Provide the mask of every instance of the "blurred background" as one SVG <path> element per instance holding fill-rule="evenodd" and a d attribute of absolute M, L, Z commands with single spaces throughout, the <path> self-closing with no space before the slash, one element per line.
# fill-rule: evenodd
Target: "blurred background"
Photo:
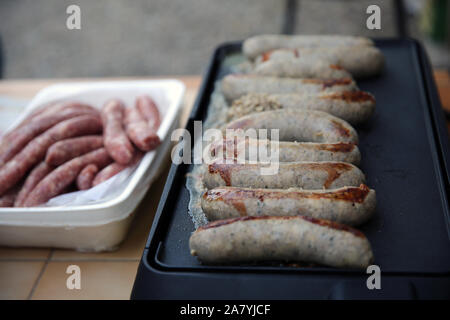
<path fill-rule="evenodd" d="M 221 42 L 239 40 L 255 34 L 270 33 L 303 34 L 325 34 L 330 33 L 360 35 L 375 37 L 387 37 L 408 36 L 420 39 L 426 46 L 434 67 L 450 68 L 449 37 L 450 0 L 277 0 L 137 0 L 132 1 L 118 0 L 0 0 L 1 74 L 2 78 L 40 78 L 143 76 L 199 74 L 204 72 L 212 51 Z M 381 30 L 367 30 L 366 25 L 366 9 L 372 3 L 381 7 Z M 81 7 L 81 30 L 68 30 L 66 26 L 66 9 L 71 3 Z"/>

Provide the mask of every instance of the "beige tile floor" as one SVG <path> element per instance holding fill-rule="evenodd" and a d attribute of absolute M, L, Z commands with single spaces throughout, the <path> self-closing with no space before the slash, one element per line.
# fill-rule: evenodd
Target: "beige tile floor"
<path fill-rule="evenodd" d="M 7 299 L 129 299 L 139 263 L 164 185 L 170 163 L 168 162 L 159 177 L 153 184 L 136 210 L 136 214 L 125 240 L 116 251 L 99 253 L 83 253 L 70 250 L 52 249 L 8 248 L 0 247 L 0 300 Z M 13 80 L 9 81 L 0 81 L 0 94 L 22 98 L 32 97 L 41 88 L 56 82 L 65 80 Z M 186 85 L 186 90 L 180 126 L 184 126 L 200 84 L 201 77 L 179 77 Z M 71 276 L 65 272 L 70 264 L 79 266 L 81 273 L 81 290 L 75 289 L 69 290 L 66 285 L 67 278 Z"/>

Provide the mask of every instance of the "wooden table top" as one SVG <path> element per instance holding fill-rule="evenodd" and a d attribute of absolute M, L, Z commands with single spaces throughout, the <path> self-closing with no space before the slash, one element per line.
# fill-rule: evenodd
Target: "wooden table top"
<path fill-rule="evenodd" d="M 168 170 L 168 165 L 159 178 L 155 181 L 137 210 L 136 217 L 133 222 L 126 240 L 117 251 L 100 253 L 83 253 L 67 250 L 53 249 L 5 248 L 0 247 L 0 299 L 129 299 L 136 272 L 157 205 L 164 185 Z M 138 78 L 103 79 L 68 79 L 6 80 L 0 81 L 0 97 L 23 99 L 30 99 L 41 89 L 52 84 L 64 82 L 118 80 L 134 80 Z M 180 126 L 184 126 L 187 120 L 201 82 L 201 76 L 171 77 L 181 80 L 186 86 L 183 109 Z M 444 109 L 450 113 L 450 77 L 447 71 L 435 71 L 435 77 L 442 103 Z M 69 290 L 66 286 L 67 277 L 66 270 L 69 265 L 79 265 L 82 276 L 82 290 Z M 450 133 L 450 121 L 448 127 Z"/>

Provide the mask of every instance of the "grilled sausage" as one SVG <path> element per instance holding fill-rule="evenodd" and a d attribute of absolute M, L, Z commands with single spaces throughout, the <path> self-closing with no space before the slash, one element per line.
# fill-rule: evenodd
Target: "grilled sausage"
<path fill-rule="evenodd" d="M 87 164 L 81 171 L 77 177 L 76 182 L 76 184 L 79 190 L 85 190 L 89 189 L 93 186 L 92 183 L 95 177 L 99 170 L 98 166 L 94 164 Z"/>
<path fill-rule="evenodd" d="M 144 117 L 148 122 L 149 127 L 156 132 L 160 126 L 161 120 L 160 114 L 155 102 L 152 98 L 146 95 L 141 96 L 137 97 L 136 102 L 136 106 Z"/>
<path fill-rule="evenodd" d="M 244 41 L 243 46 L 243 52 L 248 58 L 252 59 L 265 52 L 280 48 L 315 48 L 322 47 L 329 48 L 345 46 L 373 46 L 373 41 L 367 38 L 351 36 L 335 35 L 298 35 L 294 36 L 282 35 L 260 35 L 258 36 L 251 37 Z"/>
<path fill-rule="evenodd" d="M 133 159 L 134 149 L 125 132 L 123 125 L 124 112 L 125 108 L 122 102 L 117 99 L 112 99 L 103 106 L 101 113 L 104 130 L 103 129 L 104 146 L 112 158 L 117 162 L 126 165 Z"/>
<path fill-rule="evenodd" d="M 280 189 L 255 189 L 231 187 L 216 188 L 205 192 L 201 200 L 201 206 L 209 221 L 234 218 L 241 216 L 293 216 L 300 215 L 329 220 L 353 226 L 363 224 L 373 215 L 376 205 L 376 196 L 375 191 L 362 184 L 358 187 L 345 187 L 336 189 L 322 190 Z"/>
<path fill-rule="evenodd" d="M 93 135 L 89 136 L 85 136 L 67 139 L 58 142 L 52 145 L 48 150 L 46 154 L 45 162 L 50 165 L 57 166 L 70 160 L 76 157 L 97 149 L 103 147 L 103 137 L 100 135 Z"/>
<path fill-rule="evenodd" d="M 362 91 L 347 91 L 345 92 L 310 94 L 276 94 L 252 93 L 244 96 L 239 99 L 234 101 L 228 111 L 228 119 L 234 119 L 252 113 L 281 109 L 302 110 L 313 110 L 326 112 L 344 120 L 352 124 L 359 124 L 369 119 L 375 111 L 375 98 L 369 93 Z"/>
<path fill-rule="evenodd" d="M 82 115 L 98 115 L 98 111 L 89 106 L 74 103 L 70 103 L 60 108 L 62 109 L 57 111 L 59 112 L 49 114 L 37 115 L 27 123 L 15 129 L 0 141 L 0 166 L 1 166 L 11 159 L 30 142 L 34 138 L 48 129 L 62 121 Z"/>
<path fill-rule="evenodd" d="M 231 101 L 249 93 L 263 93 L 276 94 L 299 93 L 341 92 L 342 91 L 353 91 L 358 89 L 356 84 L 351 78 L 333 79 L 310 79 L 286 78 L 266 77 L 254 75 L 231 74 L 224 77 L 222 81 L 222 86 L 221 90 L 227 100 Z"/>
<path fill-rule="evenodd" d="M 262 76 L 277 77 L 300 78 L 329 79 L 333 79 L 352 78 L 352 75 L 342 67 L 338 65 L 329 63 L 327 60 L 315 59 L 305 59 L 292 58 L 288 59 L 272 59 L 256 65 L 252 73 Z"/>
<path fill-rule="evenodd" d="M 278 129 L 279 137 L 279 141 L 301 141 L 325 143 L 330 143 L 341 142 L 358 144 L 358 138 L 356 130 L 349 124 L 343 120 L 321 111 L 303 110 L 296 110 L 282 109 L 251 114 L 232 121 L 225 126 L 225 130 L 230 129 L 241 129 L 244 131 L 248 129 L 267 129 L 269 137 L 271 133 L 270 129 Z"/>
<path fill-rule="evenodd" d="M 191 235 L 189 243 L 192 256 L 196 256 L 202 262 L 208 264 L 229 263 L 246 263 L 270 261 L 297 262 L 311 262 L 329 266 L 344 268 L 365 268 L 373 262 L 373 255 L 370 244 L 366 237 L 359 231 L 338 223 L 304 216 L 278 217 L 269 217 L 245 217 L 216 221 L 198 229 Z"/>
<path fill-rule="evenodd" d="M 269 167 L 267 164 L 257 163 L 234 163 L 230 164 L 213 162 L 215 163 L 205 165 L 205 169 L 203 175 L 203 182 L 208 189 L 224 186 L 246 187 L 253 188 L 266 188 L 283 189 L 292 188 L 315 189 L 330 189 L 348 186 L 358 186 L 365 182 L 365 178 L 360 169 L 349 163 L 337 162 L 285 162 L 278 163 L 278 169 L 277 174 L 269 175 L 261 174 L 261 169 Z"/>
<path fill-rule="evenodd" d="M 89 164 L 94 164 L 100 167 L 104 167 L 111 162 L 111 158 L 105 148 L 100 148 L 79 157 L 73 159 L 56 168 L 37 184 L 35 188 L 31 191 L 25 200 L 22 206 L 29 207 L 36 206 L 45 203 L 50 199 L 62 193 L 67 187 L 73 183 L 82 169 Z"/>
<path fill-rule="evenodd" d="M 310 61 L 314 59 L 328 62 L 328 63 L 340 66 L 357 78 L 362 78 L 379 74 L 383 69 L 385 63 L 383 54 L 378 48 L 369 46 L 340 46 L 342 47 L 324 48 L 311 48 L 289 49 L 282 49 L 266 52 L 256 59 L 256 65 L 270 61 L 286 61 L 283 67 L 287 69 L 290 67 L 294 68 L 300 60 Z"/>
<path fill-rule="evenodd" d="M 269 157 L 269 153 L 274 152 L 278 152 L 278 162 L 319 161 L 331 161 L 348 162 L 357 165 L 360 163 L 361 155 L 359 149 L 355 144 L 349 143 L 318 143 L 304 142 L 306 143 L 280 141 L 278 144 L 274 144 L 269 140 L 264 139 L 238 138 L 236 139 L 224 139 L 220 141 L 211 143 L 208 147 L 207 151 L 209 156 L 214 159 L 227 159 L 227 158 L 259 161 L 263 161 L 259 155 L 261 152 L 265 156 Z"/>
<path fill-rule="evenodd" d="M 84 135 L 101 133 L 102 125 L 98 116 L 90 115 L 85 115 L 63 121 L 54 126 L 34 139 L 12 159 L 3 166 L 0 170 L 0 195 L 1 195 L 16 184 L 26 173 L 35 164 L 44 159 L 47 149 L 55 142 L 72 137 Z"/>
<path fill-rule="evenodd" d="M 22 187 L 15 200 L 14 205 L 16 207 L 22 207 L 25 200 L 29 194 L 40 181 L 55 168 L 49 165 L 43 160 L 41 163 L 34 167 L 28 175 Z"/>
<path fill-rule="evenodd" d="M 136 106 L 132 106 L 125 110 L 125 116 L 124 120 L 125 128 L 127 134 L 130 140 L 142 151 L 150 151 L 156 148 L 160 144 L 160 140 L 155 130 L 149 126 L 149 123 L 144 117 Z"/>

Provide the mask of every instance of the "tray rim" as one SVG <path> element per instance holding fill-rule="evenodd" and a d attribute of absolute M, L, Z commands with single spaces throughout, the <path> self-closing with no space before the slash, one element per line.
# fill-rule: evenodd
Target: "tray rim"
<path fill-rule="evenodd" d="M 141 261 L 146 267 L 150 267 L 153 271 L 175 273 L 221 273 L 282 274 L 337 275 L 366 275 L 365 270 L 355 269 L 342 269 L 321 267 L 307 268 L 259 266 L 256 268 L 252 266 L 229 266 L 225 265 L 215 266 L 207 266 L 183 267 L 165 265 L 157 259 L 162 242 L 159 237 L 162 231 L 158 229 L 163 218 L 171 219 L 162 215 L 174 181 L 183 170 L 178 165 L 172 164 L 157 209 Z M 423 98 L 428 106 L 426 113 L 432 126 L 426 125 L 427 134 L 435 141 L 431 145 L 439 160 L 437 165 L 434 157 L 433 164 L 440 170 L 435 170 L 439 181 L 439 188 L 441 195 L 448 234 L 450 234 L 450 219 L 448 177 L 450 177 L 450 153 L 449 142 L 442 137 L 443 132 L 447 134 L 440 100 L 438 96 L 428 57 L 423 46 L 418 40 L 411 38 L 376 38 L 375 43 L 387 43 L 406 42 L 415 47 L 414 51 L 417 56 L 419 64 L 419 73 L 422 77 L 424 87 Z M 214 51 L 209 62 L 188 121 L 185 127 L 188 131 L 200 111 L 200 105 L 206 100 L 211 99 L 206 93 L 209 86 L 214 85 L 215 71 L 216 64 L 221 54 L 238 49 L 242 45 L 242 41 L 233 41 L 220 44 Z M 399 276 L 415 276 L 438 277 L 450 275 L 450 271 L 446 272 L 382 272 L 386 275 Z M 444 174 L 447 178 L 447 185 L 444 179 Z"/>

